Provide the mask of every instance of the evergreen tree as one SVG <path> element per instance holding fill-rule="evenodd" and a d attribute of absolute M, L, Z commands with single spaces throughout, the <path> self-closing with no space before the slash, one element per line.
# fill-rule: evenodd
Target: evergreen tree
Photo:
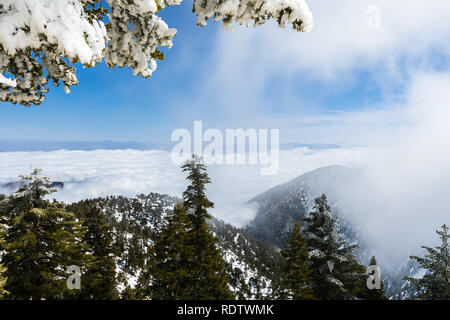
<path fill-rule="evenodd" d="M 368 289 L 367 286 L 367 279 L 364 279 L 363 283 L 361 284 L 361 288 L 365 288 L 364 289 L 361 293 L 361 297 L 366 300 L 387 300 L 387 297 L 385 296 L 384 289 L 384 284 L 382 280 L 381 283 L 381 288 L 379 289 Z M 372 257 L 369 263 L 369 266 L 377 266 L 377 262 L 375 256 L 372 256 Z"/>
<path fill-rule="evenodd" d="M 0 245 L 0 251 L 3 251 L 1 262 L 7 269 L 5 273 L 7 280 L 5 288 L 8 292 L 8 298 L 15 299 L 51 299 L 76 297 L 78 290 L 68 290 L 66 283 L 67 276 L 66 267 L 76 265 L 82 268 L 88 263 L 89 259 L 85 253 L 87 248 L 83 241 L 84 230 L 79 222 L 75 220 L 74 215 L 66 211 L 63 204 L 44 200 L 44 196 L 54 191 L 47 187 L 50 183 L 50 179 L 40 176 L 40 169 L 34 169 L 31 175 L 21 176 L 26 183 L 24 187 L 0 204 L 0 217 L 7 226 L 7 233 L 3 241 Z"/>
<path fill-rule="evenodd" d="M 214 204 L 207 198 L 205 185 L 211 182 L 211 181 L 206 172 L 206 165 L 203 164 L 200 157 L 193 155 L 191 161 L 187 161 L 182 167 L 182 172 L 188 172 L 187 180 L 191 182 L 183 193 L 184 206 L 189 209 L 188 216 L 192 222 L 195 229 L 199 229 L 204 222 L 211 217 L 207 210 L 214 207 Z"/>
<path fill-rule="evenodd" d="M 128 285 L 127 285 L 124 290 L 121 294 L 121 300 L 136 300 L 136 297 L 135 290 L 134 290 Z"/>
<path fill-rule="evenodd" d="M 228 285 L 228 281 L 226 275 L 226 264 L 217 246 L 217 240 L 210 232 L 207 225 L 206 220 L 211 217 L 206 209 L 213 208 L 213 203 L 206 197 L 204 185 L 211 182 L 206 172 L 206 166 L 202 163 L 202 159 L 193 155 L 191 160 L 187 162 L 182 166 L 183 172 L 188 172 L 187 179 L 191 182 L 183 194 L 184 206 L 188 211 L 188 216 L 193 225 L 188 232 L 188 237 L 194 249 L 194 255 L 192 263 L 190 267 L 190 280 L 191 299 L 197 300 L 218 299 L 234 299 Z"/>
<path fill-rule="evenodd" d="M 343 241 L 338 231 L 338 219 L 332 216 L 331 211 L 326 195 L 323 195 L 315 199 L 315 205 L 308 217 L 304 219 L 308 224 L 305 233 L 307 241 L 307 249 L 310 253 L 314 296 L 319 299 L 330 300 L 353 299 L 358 298 L 360 287 L 365 274 L 365 268 L 358 263 L 353 251 L 358 245 L 350 245 Z"/>
<path fill-rule="evenodd" d="M 6 294 L 6 290 L 5 292 L 4 287 L 6 283 L 7 278 L 4 276 L 3 275 L 6 269 L 4 268 L 0 265 L 0 299 L 2 299 Z"/>
<path fill-rule="evenodd" d="M 52 180 L 47 177 L 41 176 L 42 170 L 32 166 L 32 173 L 27 175 L 20 175 L 21 180 L 24 182 L 24 186 L 16 192 L 16 199 L 32 208 L 43 208 L 47 205 L 48 201 L 43 198 L 47 195 L 53 193 L 57 191 L 57 189 L 53 189 L 48 187 L 52 184 Z M 20 205 L 18 208 L 19 209 L 23 208 Z"/>
<path fill-rule="evenodd" d="M 285 298 L 297 300 L 309 300 L 314 299 L 312 287 L 312 281 L 310 277 L 312 272 L 309 266 L 309 254 L 306 248 L 306 241 L 303 237 L 299 222 L 296 222 L 287 241 L 287 248 L 281 251 L 282 260 L 282 265 L 281 272 L 283 276 L 282 284 L 282 288 L 288 292 Z"/>
<path fill-rule="evenodd" d="M 357 260 L 356 256 L 353 252 L 354 248 L 356 248 L 359 246 L 355 246 L 347 252 L 347 260 L 337 264 L 336 267 L 336 274 L 339 274 L 339 280 L 343 283 L 345 291 L 344 295 L 337 299 L 367 299 L 366 294 L 369 289 L 367 287 L 367 272 L 366 267 L 360 264 Z M 347 246 L 348 244 L 344 242 L 343 245 Z"/>
<path fill-rule="evenodd" d="M 150 286 L 143 289 L 143 296 L 159 300 L 188 299 L 192 299 L 191 284 L 191 268 L 194 256 L 194 249 L 189 238 L 188 230 L 192 227 L 182 203 L 177 203 L 174 208 L 174 212 L 167 219 L 167 224 L 162 230 L 151 251 L 151 257 L 148 262 L 147 274 L 142 275 L 144 279 L 150 280 Z"/>
<path fill-rule="evenodd" d="M 115 271 L 116 267 L 113 243 L 113 234 L 112 227 L 106 223 L 104 214 L 101 211 L 100 207 L 94 204 L 88 207 L 83 225 L 86 229 L 84 240 L 91 250 L 92 256 L 92 260 L 87 268 L 86 272 L 83 276 L 84 284 L 80 298 L 87 299 L 112 300 L 118 298 L 116 275 Z"/>
<path fill-rule="evenodd" d="M 442 227 L 442 231 L 436 230 L 437 234 L 440 236 L 442 244 L 434 249 L 426 246 L 421 246 L 428 252 L 424 257 L 412 256 L 409 258 L 416 260 L 421 268 L 426 270 L 426 274 L 420 279 L 408 277 L 404 279 L 410 281 L 417 289 L 417 293 L 412 299 L 431 300 L 450 300 L 450 251 L 448 227 L 445 223 Z"/>
<path fill-rule="evenodd" d="M 6 283 L 6 279 L 7 279 L 4 275 L 5 270 L 6 272 L 6 268 L 2 267 L 1 263 L 0 265 L 0 299 L 2 299 L 6 293 L 6 292 L 4 289 L 4 287 Z M 3 240 L 1 239 L 3 239 L 6 233 L 2 223 L 0 219 L 0 247 Z M 0 202 L 4 200 L 4 198 L 1 194 L 0 197 Z"/>
<path fill-rule="evenodd" d="M 133 270 L 137 270 L 142 268 L 144 263 L 144 258 L 143 249 L 141 244 L 142 242 L 140 238 L 137 234 L 133 234 L 130 243 L 128 250 L 127 263 L 128 270 L 132 271 Z"/>

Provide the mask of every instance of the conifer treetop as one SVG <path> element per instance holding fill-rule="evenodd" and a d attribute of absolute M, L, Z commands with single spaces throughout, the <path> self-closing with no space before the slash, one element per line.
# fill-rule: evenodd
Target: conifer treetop
<path fill-rule="evenodd" d="M 52 193 L 57 192 L 57 189 L 48 187 L 54 182 L 49 178 L 41 175 L 42 169 L 32 166 L 32 172 L 29 174 L 19 176 L 22 180 L 24 182 L 24 186 L 17 191 L 14 196 L 18 198 L 26 198 L 36 207 L 41 200 L 47 195 Z"/>
<path fill-rule="evenodd" d="M 191 182 L 183 193 L 184 205 L 189 214 L 193 218 L 194 226 L 197 227 L 206 221 L 204 220 L 211 217 L 207 210 L 214 207 L 214 203 L 209 200 L 206 195 L 206 189 L 205 185 L 211 182 L 211 181 L 206 171 L 207 167 L 203 162 L 202 158 L 193 154 L 191 160 L 187 161 L 182 167 L 182 171 L 188 173 L 187 180 Z"/>

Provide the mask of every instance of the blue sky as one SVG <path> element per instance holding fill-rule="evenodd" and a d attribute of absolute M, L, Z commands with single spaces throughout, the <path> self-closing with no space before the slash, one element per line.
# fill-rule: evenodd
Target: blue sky
<path fill-rule="evenodd" d="M 212 24 L 207 28 L 201 29 L 195 25 L 195 16 L 191 12 L 188 4 L 164 9 L 167 13 L 165 19 L 169 25 L 183 31 L 176 37 L 176 44 L 171 50 L 165 50 L 166 60 L 159 63 L 157 72 L 150 78 L 135 77 L 130 69 L 108 69 L 104 63 L 88 70 L 77 66 L 78 86 L 72 88 L 71 94 L 67 95 L 61 88 L 51 87 L 47 98 L 40 106 L 27 108 L 6 103 L 2 103 L 0 114 L 2 121 L 2 136 L 7 135 L 11 138 L 26 139 L 75 140 L 132 140 L 147 141 L 162 140 L 166 138 L 167 132 L 161 133 L 171 123 L 176 111 L 171 102 L 173 96 L 187 99 L 190 92 L 197 90 L 195 69 L 200 62 L 208 58 L 209 43 L 220 26 Z"/>
<path fill-rule="evenodd" d="M 220 23 L 211 22 L 204 28 L 196 26 L 191 1 L 185 1 L 182 5 L 165 8 L 161 14 L 168 25 L 178 30 L 173 48 L 165 50 L 166 60 L 158 62 L 158 68 L 152 77 L 145 79 L 133 76 L 130 69 L 109 69 L 103 64 L 89 69 L 77 68 L 79 83 L 68 96 L 61 88 L 51 87 L 46 99 L 41 105 L 28 108 L 1 102 L 0 113 L 2 139 L 81 141 L 112 140 L 168 143 L 172 130 L 181 127 L 192 129 L 194 120 L 203 120 L 205 127 L 228 128 L 280 128 L 282 142 L 366 143 L 365 139 L 355 139 L 374 129 L 382 131 L 404 123 L 396 117 L 399 104 L 404 103 L 406 90 L 416 72 L 446 70 L 447 52 L 437 36 L 416 38 L 415 48 L 407 46 L 418 29 L 444 37 L 449 33 L 429 24 L 427 19 L 416 21 L 412 18 L 402 17 L 404 25 L 396 26 L 398 11 L 404 8 L 385 1 L 367 1 L 345 0 L 338 5 L 318 0 L 309 3 L 315 16 L 315 29 L 308 34 L 278 29 L 273 22 L 258 28 L 236 27 L 234 32 L 228 33 L 223 30 Z M 371 3 L 378 3 L 383 13 L 380 33 L 367 30 L 365 8 Z M 435 9 L 426 10 L 416 9 L 418 14 L 429 14 L 428 19 L 440 19 L 434 16 L 445 3 L 438 1 Z"/>

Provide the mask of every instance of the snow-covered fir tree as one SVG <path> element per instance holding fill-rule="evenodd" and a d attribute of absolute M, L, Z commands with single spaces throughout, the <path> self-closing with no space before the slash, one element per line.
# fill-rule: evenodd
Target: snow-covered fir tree
<path fill-rule="evenodd" d="M 104 60 L 109 67 L 131 67 L 135 75 L 149 77 L 156 69 L 158 59 L 164 59 L 163 47 L 170 48 L 177 30 L 168 26 L 158 13 L 167 6 L 180 4 L 183 0 L 8 0 L 0 0 L 0 101 L 7 101 L 24 105 L 39 104 L 45 99 L 45 94 L 49 91 L 48 84 L 62 85 L 67 93 L 78 82 L 74 65 L 77 61 L 90 68 Z M 234 22 L 247 25 L 252 23 L 259 25 L 272 18 L 283 28 L 288 22 L 296 31 L 310 31 L 313 24 L 312 15 L 305 0 L 194 0 L 193 9 L 197 16 L 197 23 L 202 26 L 206 25 L 206 19 L 222 20 L 225 27 L 229 29 Z"/>
<path fill-rule="evenodd" d="M 53 191 L 48 186 L 52 181 L 40 175 L 41 170 L 35 168 L 31 174 L 21 176 L 26 184 L 14 194 L 0 202 L 0 218 L 2 223 L 6 224 L 7 231 L 0 245 L 1 258 L 0 263 L 7 269 L 4 273 L 7 278 L 5 288 L 8 293 L 8 298 L 15 299 L 46 299 L 73 298 L 77 297 L 77 292 L 68 289 L 66 285 L 67 272 L 66 267 L 74 265 L 84 267 L 90 264 L 91 256 L 87 255 L 87 245 L 83 242 L 84 230 L 80 222 L 76 220 L 73 214 L 66 211 L 64 203 L 51 202 L 42 198 Z"/>
<path fill-rule="evenodd" d="M 444 224 L 441 230 L 436 231 L 441 240 L 441 245 L 434 248 L 425 246 L 421 247 L 427 251 L 424 257 L 412 256 L 410 258 L 417 261 L 421 269 L 426 271 L 425 275 L 421 278 L 406 277 L 405 279 L 411 282 L 416 287 L 417 292 L 413 299 L 430 300 L 450 300 L 450 257 L 449 230 L 448 226 Z"/>
<path fill-rule="evenodd" d="M 24 186 L 16 192 L 15 197 L 17 199 L 22 199 L 26 201 L 31 207 L 35 208 L 39 208 L 47 202 L 44 199 L 44 197 L 49 194 L 53 193 L 58 190 L 54 188 L 50 188 L 52 181 L 51 179 L 42 175 L 42 169 L 34 167 L 31 167 L 33 171 L 29 174 L 24 175 L 20 175 L 21 180 L 24 181 Z"/>
<path fill-rule="evenodd" d="M 305 236 L 307 240 L 307 250 L 309 251 L 311 263 L 314 296 L 319 299 L 331 300 L 338 299 L 353 299 L 358 298 L 358 292 L 361 288 L 362 280 L 365 275 L 365 268 L 359 264 L 353 251 L 359 246 L 355 245 L 350 245 L 341 239 L 341 236 L 338 231 L 339 226 L 337 218 L 332 216 L 330 205 L 325 194 L 315 199 L 315 205 L 308 217 L 304 219 L 308 224 L 305 230 Z"/>

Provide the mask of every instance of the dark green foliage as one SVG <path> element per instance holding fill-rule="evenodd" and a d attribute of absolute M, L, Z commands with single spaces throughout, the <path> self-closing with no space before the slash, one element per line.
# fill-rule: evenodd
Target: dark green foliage
<path fill-rule="evenodd" d="M 214 204 L 206 198 L 205 185 L 211 182 L 206 171 L 206 165 L 203 164 L 201 159 L 193 155 L 192 160 L 185 163 L 182 167 L 182 172 L 188 172 L 187 179 L 190 183 L 187 188 L 183 193 L 184 206 L 189 209 L 189 217 L 193 224 L 193 228 L 199 229 L 205 223 L 206 219 L 211 218 L 211 217 L 207 210 L 214 207 Z"/>
<path fill-rule="evenodd" d="M 309 300 L 314 299 L 312 287 L 313 284 L 311 278 L 312 271 L 309 266 L 309 253 L 306 249 L 306 241 L 303 237 L 299 222 L 296 222 L 292 230 L 285 249 L 281 251 L 282 261 L 281 273 L 282 275 L 282 288 L 285 293 L 282 297 L 284 298 L 298 300 Z"/>
<path fill-rule="evenodd" d="M 194 249 L 188 233 L 191 228 L 191 223 L 188 219 L 186 212 L 181 202 L 175 206 L 173 214 L 168 217 L 167 225 L 162 231 L 158 239 L 152 248 L 147 270 L 148 274 L 144 274 L 141 280 L 146 279 L 150 279 L 150 286 L 140 294 L 146 297 L 159 300 L 191 299 L 191 293 L 192 265 L 194 258 Z"/>
<path fill-rule="evenodd" d="M 92 260 L 83 276 L 83 286 L 80 298 L 87 299 L 112 300 L 118 298 L 116 276 L 115 251 L 113 247 L 113 231 L 110 225 L 107 224 L 105 217 L 98 206 L 89 207 L 85 214 L 85 218 L 83 225 L 86 229 L 84 238 L 92 253 Z"/>
<path fill-rule="evenodd" d="M 235 299 L 229 289 L 226 274 L 226 266 L 222 256 L 217 246 L 217 239 L 212 235 L 207 226 L 206 219 L 211 217 L 206 209 L 213 207 L 213 203 L 206 198 L 205 189 L 205 184 L 211 182 L 206 172 L 206 167 L 202 162 L 200 158 L 193 156 L 192 160 L 187 162 L 182 168 L 184 172 L 188 172 L 187 179 L 191 182 L 183 194 L 184 206 L 188 211 L 188 217 L 192 224 L 192 228 L 188 231 L 188 236 L 194 249 L 194 255 L 192 263 L 190 266 L 190 280 L 189 287 L 191 291 L 191 299 L 197 300 L 220 299 Z"/>
<path fill-rule="evenodd" d="M 353 254 L 353 249 L 347 253 L 348 260 L 344 262 L 337 265 L 336 270 L 339 275 L 338 277 L 343 284 L 344 285 L 345 293 L 340 299 L 366 299 L 366 293 L 368 290 L 367 286 L 367 282 L 366 267 L 360 264 L 354 254 Z"/>
<path fill-rule="evenodd" d="M 0 245 L 0 251 L 4 250 L 1 259 L 3 266 L 7 268 L 5 275 L 8 279 L 5 288 L 8 292 L 8 299 L 48 299 L 71 298 L 78 296 L 77 290 L 68 290 L 66 284 L 67 277 L 66 268 L 72 265 L 78 265 L 83 271 L 85 266 L 89 264 L 90 258 L 86 253 L 88 249 L 83 241 L 84 229 L 75 219 L 74 215 L 66 211 L 63 204 L 44 200 L 43 196 L 54 191 L 47 188 L 49 179 L 40 176 L 40 170 L 36 169 L 31 175 L 21 177 L 29 182 L 15 194 L 2 201 L 0 205 L 0 211 L 1 223 L 7 224 L 7 232 L 4 239 Z"/>
<path fill-rule="evenodd" d="M 354 299 L 358 297 L 362 282 L 365 275 L 365 268 L 358 263 L 356 257 L 352 251 L 358 247 L 357 245 L 350 245 L 343 241 L 338 231 L 338 224 L 337 219 L 331 215 L 331 208 L 328 203 L 327 197 L 324 195 L 315 199 L 315 205 L 313 210 L 308 217 L 304 219 L 308 224 L 305 231 L 305 235 L 307 239 L 307 248 L 310 253 L 314 294 L 316 298 L 328 300 Z"/>
<path fill-rule="evenodd" d="M 8 220 L 8 233 L 0 248 L 5 251 L 2 257 L 2 263 L 8 270 L 4 273 L 8 278 L 5 288 L 9 293 L 7 298 L 16 299 L 46 299 L 69 298 L 77 294 L 76 290 L 68 291 L 66 285 L 67 274 L 65 269 L 73 264 L 82 268 L 89 263 L 89 258 L 86 254 L 87 248 L 82 241 L 83 237 L 83 229 L 79 223 L 75 221 L 73 215 L 57 205 L 50 205 L 44 209 L 36 208 Z"/>
<path fill-rule="evenodd" d="M 156 240 L 164 223 L 164 215 L 169 214 L 172 210 L 170 209 L 179 199 L 165 195 L 151 193 L 147 195 L 141 194 L 134 198 L 129 198 L 121 196 L 111 196 L 82 201 L 72 204 L 68 208 L 75 213 L 78 218 L 85 220 L 87 212 L 93 207 L 101 207 L 104 218 L 106 223 L 111 226 L 113 237 L 113 249 L 117 264 L 123 271 L 131 275 L 137 274 L 145 265 L 145 259 L 147 248 L 151 242 Z M 125 288 L 127 283 L 122 283 Z M 125 277 L 121 277 L 125 282 Z"/>
<path fill-rule="evenodd" d="M 145 260 L 144 256 L 143 240 L 137 234 L 133 234 L 128 246 L 127 247 L 127 253 L 125 261 L 125 270 L 131 273 L 135 272 L 144 266 L 144 260 Z"/>
<path fill-rule="evenodd" d="M 4 295 L 6 295 L 7 292 L 4 289 L 4 285 L 6 284 L 7 278 L 2 274 L 7 270 L 0 265 L 0 299 L 2 299 Z"/>
<path fill-rule="evenodd" d="M 385 282 L 381 281 L 381 289 L 368 289 L 367 286 L 367 279 L 364 279 L 363 283 L 361 285 L 360 295 L 359 295 L 362 299 L 369 300 L 387 300 L 387 297 L 385 296 L 384 289 L 384 283 Z M 369 266 L 377 266 L 377 262 L 375 256 L 372 256 L 372 257 L 369 263 Z"/>
<path fill-rule="evenodd" d="M 130 287 L 131 286 L 126 286 L 124 290 L 121 295 L 120 299 L 123 300 L 137 300 L 136 295 L 136 294 L 135 290 Z"/>
<path fill-rule="evenodd" d="M 425 269 L 426 273 L 422 278 L 418 279 L 409 277 L 404 278 L 409 281 L 417 288 L 417 293 L 412 299 L 429 300 L 450 300 L 450 251 L 448 227 L 444 224 L 441 231 L 437 229 L 436 233 L 440 236 L 442 244 L 434 249 L 426 246 L 421 247 L 427 251 L 425 257 L 411 256 L 410 258 L 417 261 L 421 269 Z"/>
<path fill-rule="evenodd" d="M 194 256 L 190 270 L 190 281 L 189 286 L 191 293 L 191 299 L 196 300 L 207 300 L 216 299 L 220 300 L 227 299 L 235 299 L 229 290 L 226 272 L 225 263 L 221 254 L 216 245 L 217 240 L 210 232 L 206 224 L 205 222 L 196 228 L 189 231 L 189 238 L 194 249 Z"/>
<path fill-rule="evenodd" d="M 5 270 L 6 272 L 6 268 L 2 267 L 1 263 L 0 265 L 0 299 L 2 299 L 5 294 L 6 296 L 6 291 L 4 290 L 4 286 L 6 283 L 7 278 L 4 275 Z M 0 246 L 2 241 L 2 240 L 6 234 L 3 226 L 0 222 Z M 2 195 L 0 195 L 0 202 L 4 200 L 5 197 Z"/>

